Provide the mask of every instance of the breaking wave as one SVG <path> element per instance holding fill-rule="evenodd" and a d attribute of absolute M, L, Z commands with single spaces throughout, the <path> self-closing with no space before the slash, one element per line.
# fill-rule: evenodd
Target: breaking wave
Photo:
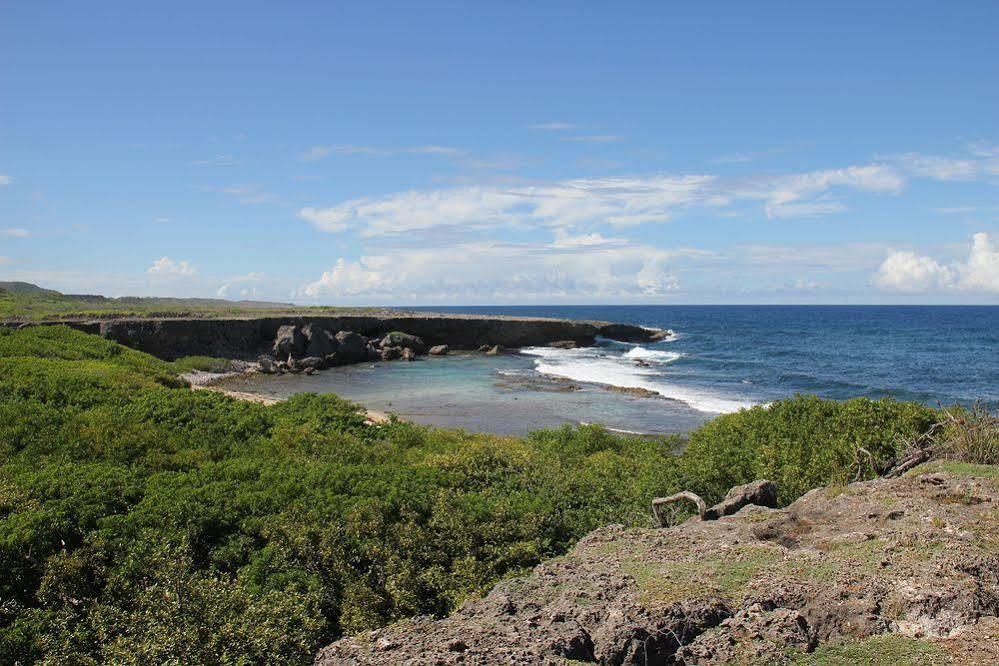
<path fill-rule="evenodd" d="M 632 345 L 625 351 L 615 345 L 571 349 L 562 349 L 543 347 L 529 347 L 521 350 L 522 354 L 535 357 L 535 371 L 546 376 L 587 383 L 623 388 L 635 388 L 651 391 L 669 399 L 680 401 L 699 411 L 714 413 L 726 413 L 753 406 L 753 402 L 734 398 L 699 387 L 686 386 L 671 380 L 668 374 L 668 366 L 683 358 L 681 353 Z"/>

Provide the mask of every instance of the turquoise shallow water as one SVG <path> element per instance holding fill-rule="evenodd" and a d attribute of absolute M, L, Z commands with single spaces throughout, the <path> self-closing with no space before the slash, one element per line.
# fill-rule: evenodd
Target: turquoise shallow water
<path fill-rule="evenodd" d="M 999 307 L 821 306 L 534 306 L 530 307 L 431 308 L 427 310 L 611 320 L 670 329 L 676 334 L 664 342 L 642 346 L 605 342 L 593 348 L 574 350 L 530 349 L 498 357 L 470 355 L 425 359 L 412 363 L 368 364 L 326 371 L 313 376 L 257 377 L 235 388 L 281 397 L 300 391 L 333 392 L 377 410 L 390 411 L 417 422 L 501 433 L 519 433 L 563 423 L 598 422 L 615 429 L 642 432 L 685 432 L 718 414 L 804 392 L 831 398 L 888 396 L 935 405 L 979 400 L 999 409 Z M 607 387 L 637 387 L 660 395 L 656 399 L 608 391 Z"/>
<path fill-rule="evenodd" d="M 230 388 L 280 398 L 299 392 L 333 393 L 376 410 L 395 413 L 404 419 L 430 425 L 464 428 L 471 431 L 505 434 L 520 434 L 565 423 L 598 422 L 612 428 L 645 433 L 682 431 L 695 427 L 711 416 L 675 401 L 617 393 L 595 385 L 538 377 L 534 370 L 534 358 L 518 354 L 496 356 L 458 354 L 445 357 L 424 357 L 412 363 L 398 362 L 357 365 L 331 369 L 312 375 L 258 376 L 226 384 Z"/>

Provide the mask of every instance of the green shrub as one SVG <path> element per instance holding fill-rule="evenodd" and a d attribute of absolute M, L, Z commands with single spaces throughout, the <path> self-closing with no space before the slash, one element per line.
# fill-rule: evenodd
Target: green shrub
<path fill-rule="evenodd" d="M 820 399 L 814 396 L 797 396 L 793 398 L 719 417 L 690 433 L 689 442 L 681 457 L 683 485 L 702 495 L 709 502 L 717 501 L 733 486 L 764 478 L 777 482 L 781 504 L 786 504 L 812 488 L 831 483 L 852 480 L 858 469 L 864 479 L 872 476 L 870 461 L 860 448 L 870 453 L 878 465 L 893 457 L 905 443 L 927 432 L 936 420 L 935 411 L 921 405 L 888 399 L 872 400 L 864 398 L 840 402 Z"/>

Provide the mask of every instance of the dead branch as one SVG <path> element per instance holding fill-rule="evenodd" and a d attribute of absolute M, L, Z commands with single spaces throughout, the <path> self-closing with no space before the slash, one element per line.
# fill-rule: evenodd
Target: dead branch
<path fill-rule="evenodd" d="M 656 498 L 652 500 L 652 512 L 658 523 L 662 527 L 668 526 L 660 512 L 660 507 L 683 500 L 688 500 L 694 502 L 697 506 L 699 517 L 704 520 L 708 508 L 705 501 L 701 497 L 694 493 L 689 491 L 683 491 L 664 498 Z"/>

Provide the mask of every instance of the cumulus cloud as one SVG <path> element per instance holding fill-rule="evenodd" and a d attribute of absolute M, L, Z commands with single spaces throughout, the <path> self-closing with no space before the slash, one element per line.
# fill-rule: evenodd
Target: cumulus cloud
<path fill-rule="evenodd" d="M 7 228 L 5 229 L 0 229 L 0 235 L 12 237 L 17 237 L 21 238 L 30 236 L 30 232 L 28 229 L 20 228 Z"/>
<path fill-rule="evenodd" d="M 949 290 L 960 290 L 978 292 L 999 293 L 999 250 L 990 235 L 984 232 L 974 234 L 967 259 L 946 265 L 931 257 L 919 255 L 910 251 L 893 251 L 883 261 L 874 278 L 874 284 L 881 289 L 912 293 L 918 293 Z"/>
<path fill-rule="evenodd" d="M 403 248 L 362 256 L 355 260 L 341 258 L 317 280 L 303 287 L 299 295 L 308 298 L 361 298 L 391 302 L 466 301 L 470 299 L 520 300 L 559 299 L 616 299 L 660 296 L 679 289 L 679 281 L 674 269 L 679 264 L 713 256 L 709 253 L 691 249 L 665 250 L 648 246 L 630 246 L 607 243 L 605 239 L 589 236 L 575 243 L 563 237 L 552 243 L 516 243 L 476 242 L 441 248 Z"/>
<path fill-rule="evenodd" d="M 885 290 L 914 293 L 939 290 L 952 285 L 954 281 L 954 272 L 934 259 L 926 256 L 921 256 L 909 251 L 894 251 L 885 259 L 879 268 L 874 280 L 878 287 Z"/>
<path fill-rule="evenodd" d="M 154 261 L 152 265 L 148 268 L 146 272 L 151 275 L 166 276 L 190 276 L 196 274 L 196 270 L 188 261 L 184 260 L 176 261 L 168 257 L 163 257 Z"/>

